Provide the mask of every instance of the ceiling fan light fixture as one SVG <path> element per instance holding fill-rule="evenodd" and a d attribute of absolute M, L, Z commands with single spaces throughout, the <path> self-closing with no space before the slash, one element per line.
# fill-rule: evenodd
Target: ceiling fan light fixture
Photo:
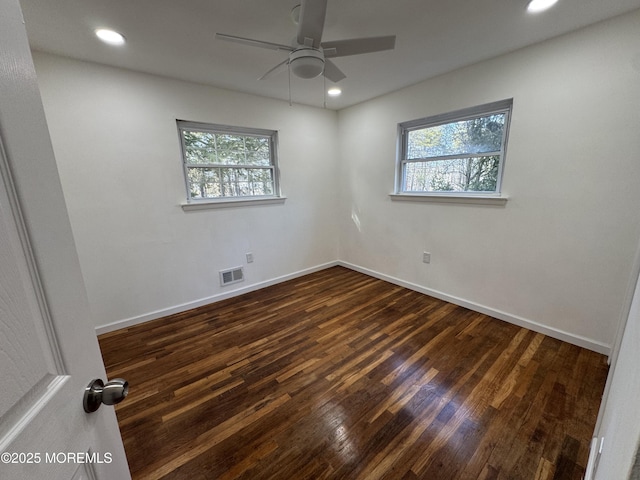
<path fill-rule="evenodd" d="M 312 79 L 322 74 L 324 69 L 324 56 L 320 51 L 308 48 L 303 48 L 294 51 L 290 54 L 289 63 L 291 70 L 297 77 L 305 79 Z"/>
<path fill-rule="evenodd" d="M 546 10 L 550 8 L 557 3 L 558 0 L 532 0 L 528 3 L 527 10 L 530 13 L 538 13 Z"/>
<path fill-rule="evenodd" d="M 332 97 L 336 97 L 341 95 L 342 91 L 340 88 L 336 87 L 331 87 L 327 92 L 328 95 Z"/>

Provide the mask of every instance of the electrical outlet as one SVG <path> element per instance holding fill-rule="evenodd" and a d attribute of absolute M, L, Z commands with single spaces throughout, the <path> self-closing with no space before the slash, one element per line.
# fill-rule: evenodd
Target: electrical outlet
<path fill-rule="evenodd" d="M 249 252 L 250 253 L 246 253 L 246 262 L 249 263 L 253 263 L 254 260 L 253 253 Z"/>
<path fill-rule="evenodd" d="M 430 263 L 431 258 L 431 254 L 428 252 L 423 252 L 423 263 L 427 263 L 426 264 Z"/>

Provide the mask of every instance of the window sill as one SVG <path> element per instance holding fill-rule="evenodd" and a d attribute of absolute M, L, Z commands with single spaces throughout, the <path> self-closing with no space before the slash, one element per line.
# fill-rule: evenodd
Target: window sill
<path fill-rule="evenodd" d="M 464 204 L 488 205 L 495 206 L 503 206 L 507 203 L 508 197 L 497 195 L 458 194 L 390 194 L 391 200 L 396 201 L 428 202 L 435 203 Z"/>
<path fill-rule="evenodd" d="M 228 208 L 250 206 L 257 206 L 275 204 L 283 204 L 287 197 L 282 196 L 280 197 L 246 198 L 199 200 L 194 201 L 190 203 L 186 203 L 180 204 L 184 212 L 211 209 Z"/>

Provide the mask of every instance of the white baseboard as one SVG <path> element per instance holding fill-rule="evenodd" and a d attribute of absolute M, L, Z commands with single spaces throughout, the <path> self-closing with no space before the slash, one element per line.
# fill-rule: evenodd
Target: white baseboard
<path fill-rule="evenodd" d="M 389 282 L 490 316 L 527 329 L 606 355 L 610 354 L 611 346 L 577 335 L 543 325 L 534 321 L 530 320 L 434 290 L 362 267 L 351 263 L 337 260 L 282 276 L 193 301 L 96 327 L 96 331 L 98 335 L 125 328 L 181 312 L 240 295 L 325 269 L 338 265 Z"/>
<path fill-rule="evenodd" d="M 338 261 L 334 261 L 319 265 L 265 281 L 256 283 L 246 286 L 189 302 L 155 311 L 145 314 L 117 321 L 104 325 L 96 327 L 96 334 L 99 335 L 120 329 L 129 327 L 166 316 L 182 312 L 219 301 L 234 297 L 302 276 L 332 267 L 338 265 Z"/>
<path fill-rule="evenodd" d="M 338 261 L 337 264 L 355 271 L 428 295 L 510 323 L 567 342 L 605 355 L 609 355 L 611 350 L 611 346 L 594 340 L 540 324 L 532 320 L 527 319 L 485 306 L 435 290 L 431 289 L 368 269 L 357 265 L 342 261 Z"/>

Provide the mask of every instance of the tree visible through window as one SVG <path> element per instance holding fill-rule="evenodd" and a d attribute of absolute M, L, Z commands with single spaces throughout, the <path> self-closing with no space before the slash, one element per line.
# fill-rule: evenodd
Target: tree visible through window
<path fill-rule="evenodd" d="M 235 197 L 271 197 L 278 196 L 275 151 L 276 131 L 261 130 L 178 121 L 189 200 L 196 200 Z"/>
<path fill-rule="evenodd" d="M 400 124 L 400 152 L 398 193 L 467 192 L 498 193 L 499 189 L 512 102 L 509 100 Z"/>

